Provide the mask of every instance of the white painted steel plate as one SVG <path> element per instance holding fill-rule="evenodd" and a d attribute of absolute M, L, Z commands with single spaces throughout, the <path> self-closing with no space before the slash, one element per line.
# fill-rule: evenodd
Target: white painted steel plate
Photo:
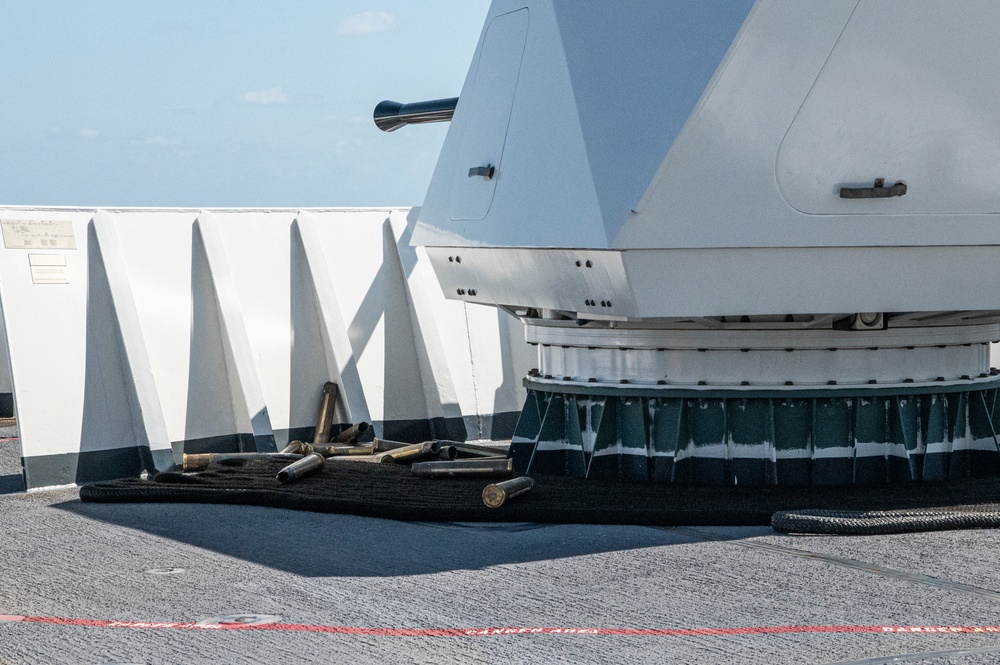
<path fill-rule="evenodd" d="M 477 120 L 474 131 L 468 131 L 461 137 L 462 147 L 459 160 L 451 174 L 451 218 L 455 220 L 478 220 L 485 217 L 491 206 L 497 183 L 528 27 L 529 10 L 525 8 L 495 17 L 487 28 L 471 94 L 463 95 L 462 103 Z M 491 177 L 470 176 L 469 169 L 477 167 L 494 167 Z"/>
<path fill-rule="evenodd" d="M 797 210 L 812 214 L 905 214 L 910 215 L 1000 213 L 1000 143 L 995 129 L 1000 125 L 1000 88 L 993 82 L 990 61 L 1000 20 L 1000 2 L 981 0 L 963 3 L 962 8 L 933 0 L 863 0 L 858 6 L 782 142 L 777 159 L 777 177 L 783 198 Z M 884 178 L 887 187 L 903 180 L 909 188 L 904 196 L 881 199 L 852 200 L 839 198 L 839 187 L 872 187 L 875 178 Z"/>

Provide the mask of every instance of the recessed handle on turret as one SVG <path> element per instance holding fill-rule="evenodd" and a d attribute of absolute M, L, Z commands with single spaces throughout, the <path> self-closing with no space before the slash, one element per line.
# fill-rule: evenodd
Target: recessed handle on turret
<path fill-rule="evenodd" d="M 907 185 L 901 181 L 890 187 L 885 187 L 885 179 L 879 178 L 874 181 L 874 186 L 869 188 L 849 188 L 845 187 L 840 189 L 840 198 L 849 199 L 884 198 L 903 196 L 907 193 Z"/>
<path fill-rule="evenodd" d="M 488 180 L 493 178 L 495 173 L 495 166 L 487 164 L 489 165 L 470 168 L 468 174 L 469 177 L 483 177 Z"/>

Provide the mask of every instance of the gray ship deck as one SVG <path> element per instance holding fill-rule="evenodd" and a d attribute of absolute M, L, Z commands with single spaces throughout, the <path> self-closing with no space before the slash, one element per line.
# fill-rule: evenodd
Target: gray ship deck
<path fill-rule="evenodd" d="M 1000 598 L 1000 573 L 994 563 L 1000 537 L 997 531 L 958 531 L 869 537 L 781 536 L 765 528 L 654 528 L 634 526 L 414 523 L 256 507 L 184 504 L 81 504 L 74 489 L 0 495 L 0 576 L 0 663 L 328 663 L 560 662 L 797 663 L 991 663 L 1000 661 L 1000 633 L 916 630 L 922 627 L 994 627 Z M 193 622 L 235 614 L 277 615 L 281 622 L 256 629 L 205 629 Z M 16 442 L 0 442 L 0 491 L 16 489 Z M 469 628 L 495 628 L 506 634 L 467 634 Z M 170 575 L 147 572 L 167 568 L 183 569 Z M 612 629 L 601 635 L 575 629 Z"/>

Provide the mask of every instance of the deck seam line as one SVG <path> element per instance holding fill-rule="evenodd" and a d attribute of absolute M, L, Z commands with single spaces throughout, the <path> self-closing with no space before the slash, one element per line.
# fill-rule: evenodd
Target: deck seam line
<path fill-rule="evenodd" d="M 690 527 L 656 527 L 660 529 L 684 535 L 703 541 L 727 543 L 740 547 L 755 549 L 844 567 L 867 572 L 884 577 L 902 580 L 924 585 L 989 598 L 1000 602 L 1000 592 L 927 575 L 899 570 L 852 559 L 823 554 L 779 545 L 720 537 L 714 534 Z"/>
<path fill-rule="evenodd" d="M 824 665 L 889 665 L 893 663 L 901 663 L 913 660 L 926 660 L 934 658 L 957 657 L 1000 652 L 1000 646 L 989 647 L 914 653 L 908 654 L 900 654 L 892 656 L 876 657 L 861 660 L 839 661 Z"/>

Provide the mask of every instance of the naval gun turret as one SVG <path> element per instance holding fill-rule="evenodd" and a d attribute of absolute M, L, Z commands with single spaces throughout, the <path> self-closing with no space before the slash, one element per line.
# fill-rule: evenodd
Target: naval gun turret
<path fill-rule="evenodd" d="M 823 484 L 878 483 L 1000 473 L 998 371 L 990 365 L 990 343 L 1000 340 L 1000 295 L 994 282 L 1000 260 L 1000 82 L 995 67 L 1000 4 L 983 0 L 830 0 L 818 4 L 790 0 L 658 0 L 605 3 L 564 0 L 494 0 L 413 235 L 413 244 L 424 245 L 447 297 L 498 306 L 525 321 L 527 342 L 538 347 L 538 367 L 525 379 L 528 395 L 511 447 L 518 470 L 640 481 L 722 484 Z"/>

